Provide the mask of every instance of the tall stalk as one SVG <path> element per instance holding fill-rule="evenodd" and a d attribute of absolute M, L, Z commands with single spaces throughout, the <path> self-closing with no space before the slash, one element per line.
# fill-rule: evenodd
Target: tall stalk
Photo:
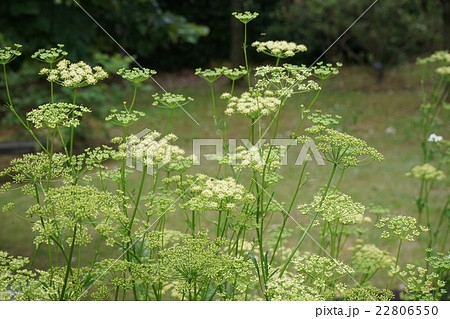
<path fill-rule="evenodd" d="M 307 227 L 304 231 L 296 246 L 294 248 L 288 258 L 283 267 L 281 269 L 279 275 L 280 279 L 286 270 L 295 254 L 300 247 L 309 232 L 313 225 L 319 213 L 315 212 L 313 217 Z M 331 173 L 319 204 L 319 207 L 321 207 L 326 197 L 331 184 L 333 178 L 336 171 L 337 165 L 338 164 L 334 163 L 333 166 Z"/>

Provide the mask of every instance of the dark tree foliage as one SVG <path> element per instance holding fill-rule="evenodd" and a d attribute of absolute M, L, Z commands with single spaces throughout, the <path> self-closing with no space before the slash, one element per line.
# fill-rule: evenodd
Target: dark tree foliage
<path fill-rule="evenodd" d="M 232 22 L 231 12 L 237 10 L 259 11 L 260 16 L 249 25 L 249 42 L 281 39 L 306 44 L 308 52 L 299 56 L 293 63 L 308 63 L 313 61 L 374 1 L 370 0 L 350 0 L 343 2 L 339 0 L 168 0 L 78 0 L 80 4 L 130 53 L 137 56 L 140 62 L 153 68 L 171 70 L 189 67 L 206 67 L 230 61 L 234 64 L 239 63 L 239 53 L 242 29 Z M 394 64 L 427 51 L 441 49 L 449 44 L 450 7 L 448 0 L 399 0 L 395 1 L 379 1 L 331 48 L 326 57 L 348 62 Z M 25 44 L 26 54 L 39 48 L 64 42 L 72 60 L 82 59 L 90 62 L 93 53 L 99 51 L 109 53 L 120 52 L 120 48 L 71 0 L 2 0 L 0 4 L 0 45 L 13 42 Z M 265 58 L 250 48 L 249 52 L 251 61 L 260 62 Z"/>
<path fill-rule="evenodd" d="M 11 42 L 24 44 L 24 50 L 28 53 L 42 47 L 63 43 L 71 54 L 70 58 L 75 60 L 82 59 L 89 61 L 94 51 L 110 52 L 121 51 L 118 47 L 96 23 L 71 0 L 3 0 L 0 4 L 0 24 L 1 42 Z M 118 0 L 105 1 L 101 0 L 78 0 L 77 2 L 122 46 L 133 55 L 137 55 L 142 61 L 147 61 L 155 57 L 157 51 L 168 47 L 172 44 L 195 43 L 200 37 L 208 34 L 208 28 L 189 22 L 185 17 L 163 9 L 157 0 L 138 0 L 134 1 Z"/>

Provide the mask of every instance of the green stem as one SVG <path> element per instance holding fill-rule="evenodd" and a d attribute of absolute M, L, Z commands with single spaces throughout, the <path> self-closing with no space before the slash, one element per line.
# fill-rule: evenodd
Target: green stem
<path fill-rule="evenodd" d="M 221 137 L 220 129 L 218 123 L 217 119 L 216 104 L 213 82 L 210 82 L 210 90 L 212 102 L 213 112 L 213 117 L 215 126 L 219 137 Z"/>
<path fill-rule="evenodd" d="M 398 264 L 400 253 L 400 252 L 402 244 L 402 239 L 400 239 L 398 248 L 397 252 L 395 266 L 394 265 L 394 270 L 396 273 Z M 391 289 L 392 285 L 393 282 L 395 277 L 395 273 L 394 273 L 387 288 L 389 290 Z"/>
<path fill-rule="evenodd" d="M 143 167 L 142 177 L 141 175 L 141 180 L 137 197 L 135 204 L 135 205 L 130 222 L 128 232 L 131 233 L 131 229 L 133 225 L 134 221 L 138 208 L 139 204 L 142 194 L 144 184 L 147 173 L 147 167 L 145 164 Z"/>
<path fill-rule="evenodd" d="M 134 86 L 133 93 L 132 101 L 130 106 L 128 110 L 130 113 L 135 103 L 136 98 L 137 94 L 137 88 L 138 86 L 135 82 Z"/>
<path fill-rule="evenodd" d="M 275 62 L 275 67 L 278 67 L 280 61 L 280 57 L 277 57 L 276 64 Z"/>
<path fill-rule="evenodd" d="M 7 77 L 6 68 L 5 64 L 3 64 L 5 87 L 7 95 L 9 105 L 9 109 L 12 111 L 15 116 L 19 121 L 24 128 L 28 131 L 35 141 L 36 141 L 43 151 L 49 154 L 49 152 L 46 147 L 45 148 L 37 137 L 29 127 L 22 119 L 18 114 L 15 109 L 13 105 L 10 93 Z"/>
<path fill-rule="evenodd" d="M 289 265 L 292 259 L 304 240 L 312 227 L 316 218 L 317 218 L 318 214 L 316 211 L 313 217 L 307 227 L 304 231 L 301 238 L 300 237 L 299 241 L 292 251 L 283 267 L 282 268 L 279 275 L 280 279 L 284 273 Z M 327 184 L 318 207 L 321 207 L 329 189 L 334 175 L 336 171 L 337 166 L 338 165 L 334 164 Z"/>
<path fill-rule="evenodd" d="M 244 38 L 243 47 L 244 55 L 245 65 L 247 72 L 247 78 L 248 84 L 249 90 L 251 86 L 250 73 L 248 62 L 247 53 L 247 23 L 244 23 Z"/>
<path fill-rule="evenodd" d="M 170 131 L 172 127 L 173 113 L 173 109 L 170 109 L 169 118 L 168 124 L 166 130 L 165 135 L 167 135 Z"/>
<path fill-rule="evenodd" d="M 66 290 L 69 274 L 71 271 L 71 265 L 73 253 L 74 250 L 76 237 L 77 229 L 78 224 L 76 224 L 74 228 L 74 231 L 71 246 L 68 259 L 66 272 L 64 280 L 64 282 L 60 297 L 60 301 L 64 300 L 65 290 Z"/>
<path fill-rule="evenodd" d="M 12 99 L 11 99 L 9 87 L 7 77 L 6 70 L 6 66 L 7 65 L 3 64 L 4 77 L 5 83 L 5 85 L 8 101 L 11 108 L 13 106 Z"/>
<path fill-rule="evenodd" d="M 74 140 L 75 127 L 73 126 L 71 126 L 70 135 L 70 150 L 69 154 L 71 158 L 73 154 Z M 73 100 L 72 104 L 75 104 L 76 100 L 77 90 L 77 88 L 74 88 L 73 91 Z"/>
<path fill-rule="evenodd" d="M 288 219 L 293 206 L 296 199 L 299 191 L 302 185 L 301 185 L 306 167 L 308 161 L 305 161 L 303 165 L 302 169 L 294 195 L 292 199 L 289 207 L 288 210 L 283 219 L 282 227 L 281 227 L 273 252 L 270 262 L 272 264 L 276 254 L 279 245 L 281 241 L 283 231 L 284 231 L 285 226 Z"/>

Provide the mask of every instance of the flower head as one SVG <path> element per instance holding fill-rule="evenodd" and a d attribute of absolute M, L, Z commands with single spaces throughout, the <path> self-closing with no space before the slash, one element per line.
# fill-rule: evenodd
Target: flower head
<path fill-rule="evenodd" d="M 34 53 L 31 57 L 39 61 L 44 62 L 51 64 L 55 63 L 59 61 L 65 57 L 68 53 L 64 50 L 63 49 L 64 45 L 62 44 L 58 44 L 56 48 L 46 49 L 40 49 Z"/>
<path fill-rule="evenodd" d="M 315 112 L 307 116 L 308 120 L 309 120 L 315 125 L 320 125 L 326 127 L 337 125 L 339 124 L 339 121 L 342 117 L 338 115 L 332 116 L 334 115 L 328 114 L 322 114 L 321 110 L 316 110 Z"/>
<path fill-rule="evenodd" d="M 80 123 L 79 117 L 80 117 L 85 113 L 91 112 L 91 110 L 83 106 L 67 103 L 61 102 L 59 103 L 50 103 L 38 106 L 37 108 L 27 113 L 27 121 L 32 122 L 37 129 L 42 128 L 50 128 L 54 129 L 58 127 L 77 127 Z"/>
<path fill-rule="evenodd" d="M 232 15 L 241 22 L 245 24 L 249 23 L 259 15 L 259 13 L 255 12 L 252 13 L 248 11 L 246 11 L 243 13 L 233 12 Z"/>
<path fill-rule="evenodd" d="M 303 256 L 297 258 L 293 261 L 296 272 L 295 274 L 286 274 L 281 278 L 276 279 L 270 282 L 267 293 L 273 300 L 328 300 L 332 300 L 346 288 L 346 285 L 338 282 L 339 278 L 346 274 L 351 274 L 355 271 L 349 266 L 340 261 L 326 257 L 313 254 L 307 253 Z"/>
<path fill-rule="evenodd" d="M 162 108 L 174 109 L 178 107 L 181 107 L 185 105 L 194 100 L 193 98 L 189 97 L 184 97 L 183 95 L 179 94 L 175 94 L 167 92 L 161 95 L 157 93 L 153 95 L 154 100 L 153 105 Z"/>
<path fill-rule="evenodd" d="M 264 115 L 266 116 L 276 112 L 281 105 L 281 101 L 275 96 L 273 92 L 267 91 L 261 92 L 255 90 L 251 92 L 246 92 L 242 93 L 240 97 L 231 97 L 228 95 L 223 95 L 222 98 L 227 98 L 229 99 L 225 113 L 227 115 L 240 114 L 245 116 L 251 119 L 256 119 Z"/>
<path fill-rule="evenodd" d="M 251 45 L 256 48 L 257 52 L 261 52 L 267 55 L 272 56 L 278 58 L 285 58 L 292 57 L 299 52 L 303 52 L 307 51 L 307 47 L 302 44 L 297 44 L 293 42 L 281 41 L 270 41 L 262 42 L 256 41 Z"/>
<path fill-rule="evenodd" d="M 45 242 L 52 243 L 51 237 L 55 237 L 59 238 L 64 237 L 69 244 L 72 240 L 72 236 L 76 235 L 75 242 L 80 245 L 87 245 L 92 239 L 90 228 L 94 224 L 96 230 L 101 234 L 107 238 L 127 235 L 120 231 L 120 224 L 127 223 L 127 218 L 120 209 L 120 201 L 118 197 L 106 192 L 100 191 L 93 186 L 84 186 L 72 185 L 48 190 L 43 206 L 32 206 L 27 213 L 30 216 L 36 214 L 46 220 L 45 224 L 37 223 L 34 224 L 33 229 L 37 234 L 35 238 L 35 245 Z"/>
<path fill-rule="evenodd" d="M 450 53 L 447 51 L 437 51 L 430 56 L 425 58 L 419 58 L 417 61 L 418 64 L 424 64 L 438 62 L 443 62 L 447 64 L 449 64 L 450 62 Z"/>
<path fill-rule="evenodd" d="M 283 66 L 276 67 L 272 66 L 261 66 L 256 68 L 255 75 L 258 79 L 255 87 L 260 90 L 272 90 L 279 96 L 283 96 L 290 97 L 292 94 L 297 93 L 308 92 L 312 90 L 320 90 L 319 85 L 314 81 L 308 79 L 312 74 L 310 69 L 303 65 L 301 66 L 284 63 Z"/>
<path fill-rule="evenodd" d="M 248 147 L 238 147 L 235 154 L 230 155 L 230 160 L 237 160 L 236 167 L 237 170 L 241 170 L 247 168 L 249 168 L 262 174 L 265 169 L 267 174 L 268 173 L 281 167 L 283 158 L 286 154 L 286 147 L 282 146 L 276 146 L 265 144 L 260 148 L 258 144 Z"/>
<path fill-rule="evenodd" d="M 19 44 L 15 44 L 14 47 L 5 47 L 1 49 L 0 50 L 0 64 L 6 65 L 7 64 L 16 58 L 21 55 L 20 48 L 23 46 Z"/>
<path fill-rule="evenodd" d="M 443 137 L 441 136 L 439 136 L 434 133 L 432 133 L 427 140 L 427 141 L 432 142 L 439 142 L 443 140 Z"/>
<path fill-rule="evenodd" d="M 214 70 L 210 69 L 208 69 L 202 70 L 201 68 L 197 68 L 195 71 L 195 75 L 196 75 L 200 77 L 210 83 L 212 83 L 216 81 L 223 73 L 223 68 L 215 68 Z"/>
<path fill-rule="evenodd" d="M 240 68 L 235 68 L 231 69 L 224 67 L 222 69 L 224 75 L 229 78 L 229 79 L 234 81 L 239 79 L 246 75 L 247 75 L 247 70 L 242 66 L 238 67 Z"/>
<path fill-rule="evenodd" d="M 344 167 L 357 166 L 372 161 L 382 161 L 383 157 L 377 150 L 372 147 L 369 147 L 366 142 L 362 140 L 342 132 L 332 129 L 327 128 L 321 125 L 317 125 L 306 129 L 305 131 L 315 136 L 315 140 L 318 150 L 324 154 L 324 159 L 336 165 L 343 165 Z M 310 139 L 304 136 L 299 137 L 299 141 L 303 142 Z"/>
<path fill-rule="evenodd" d="M 446 294 L 447 292 L 445 288 L 446 284 L 445 280 L 440 280 L 440 277 L 438 273 L 434 272 L 429 273 L 425 268 L 416 266 L 408 263 L 405 268 L 408 270 L 400 272 L 400 276 L 401 276 L 406 285 L 405 292 L 401 294 L 402 299 L 407 300 L 433 301 L 437 301 L 441 300 L 442 295 Z"/>
<path fill-rule="evenodd" d="M 215 179 L 209 177 L 205 175 L 199 174 L 197 183 L 191 189 L 191 193 L 193 194 L 193 198 L 188 201 L 187 205 L 191 210 L 200 212 L 211 211 L 232 211 L 237 210 L 240 205 L 252 203 L 254 200 L 254 196 L 247 192 L 244 186 L 239 184 L 231 177 L 223 180 Z"/>
<path fill-rule="evenodd" d="M 195 162 L 195 156 L 184 157 L 185 151 L 177 146 L 170 144 L 178 138 L 173 134 L 169 134 L 161 138 L 161 133 L 154 131 L 149 133 L 142 138 L 132 135 L 128 138 L 126 142 L 119 147 L 119 151 L 121 150 L 127 152 L 128 156 L 150 169 L 154 167 L 163 168 L 168 171 L 183 171 L 190 167 Z"/>
<path fill-rule="evenodd" d="M 117 74 L 121 76 L 123 79 L 127 80 L 136 84 L 138 84 L 148 79 L 153 75 L 157 73 L 155 70 L 151 70 L 146 68 L 138 68 L 128 69 L 122 68 L 118 70 Z"/>
<path fill-rule="evenodd" d="M 330 63 L 324 64 L 323 62 L 319 62 L 314 66 L 312 67 L 313 73 L 313 75 L 322 80 L 328 79 L 338 74 L 339 74 L 339 72 L 338 67 L 342 67 L 342 63 L 338 62 L 336 63 L 336 67 L 335 67 Z"/>
<path fill-rule="evenodd" d="M 450 75 L 450 66 L 444 66 L 436 68 L 435 72 L 441 75 Z"/>
<path fill-rule="evenodd" d="M 194 292 L 202 294 L 212 293 L 213 294 L 218 291 L 225 291 L 228 283 L 235 285 L 236 293 L 243 293 L 248 285 L 254 281 L 251 262 L 246 258 L 230 256 L 221 249 L 228 243 L 222 240 L 211 241 L 204 232 L 193 236 L 188 235 L 182 236 L 181 242 L 159 252 L 160 265 L 163 275 L 166 279 L 176 279 L 176 288 L 178 292 L 184 296 L 193 296 Z M 225 293 L 221 295 L 225 298 Z"/>
<path fill-rule="evenodd" d="M 46 75 L 49 82 L 55 82 L 63 86 L 71 88 L 75 88 L 82 87 L 95 84 L 99 81 L 104 79 L 108 77 L 108 74 L 99 66 L 91 67 L 82 61 L 75 63 L 73 63 L 66 59 L 63 59 L 57 63 L 57 67 L 55 69 L 51 69 L 43 68 L 39 74 Z"/>
<path fill-rule="evenodd" d="M 371 275 L 380 269 L 385 268 L 392 268 L 395 264 L 395 258 L 388 253 L 387 251 L 379 249 L 379 248 L 372 244 L 357 245 L 353 250 L 355 250 L 351 259 L 352 263 L 351 264 L 352 266 L 357 272 L 369 275 Z"/>
<path fill-rule="evenodd" d="M 411 176 L 417 179 L 423 179 L 428 181 L 432 180 L 436 180 L 439 181 L 444 179 L 445 175 L 442 171 L 437 169 L 432 165 L 428 163 L 424 163 L 426 164 L 416 166 L 409 172 L 405 175 L 407 176 Z"/>
<path fill-rule="evenodd" d="M 136 110 L 131 111 L 125 110 L 127 111 L 120 111 L 116 109 L 112 109 L 114 110 L 111 110 L 111 114 L 107 116 L 105 120 L 114 124 L 115 125 L 119 126 L 126 127 L 137 121 L 146 115 L 144 114 L 146 113 L 139 111 L 134 111 Z"/>
<path fill-rule="evenodd" d="M 420 235 L 421 233 L 429 231 L 425 226 L 417 225 L 417 221 L 414 217 L 408 216 L 399 215 L 399 216 L 386 217 L 381 219 L 375 226 L 383 230 L 381 237 L 386 238 L 393 237 L 401 240 L 414 241 L 416 237 Z"/>
<path fill-rule="evenodd" d="M 352 200 L 350 196 L 343 194 L 336 193 L 336 194 L 327 195 L 323 199 L 321 195 L 316 195 L 312 203 L 300 205 L 298 208 L 303 214 L 316 213 L 318 214 L 319 218 L 328 223 L 347 225 L 356 224 L 361 224 L 364 220 L 365 207 L 361 204 Z"/>

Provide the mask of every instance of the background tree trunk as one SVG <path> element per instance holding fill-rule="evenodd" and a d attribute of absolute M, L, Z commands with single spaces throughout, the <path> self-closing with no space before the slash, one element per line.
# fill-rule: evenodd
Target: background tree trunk
<path fill-rule="evenodd" d="M 230 32 L 231 36 L 230 51 L 230 61 L 233 67 L 236 67 L 243 64 L 243 53 L 242 49 L 243 37 L 243 24 L 237 19 L 234 16 L 230 16 Z M 230 0 L 230 4 L 231 12 L 243 12 L 243 0 Z"/>
<path fill-rule="evenodd" d="M 446 50 L 450 50 L 450 0 L 441 0 L 441 2 L 443 9 L 442 13 L 443 23 L 443 31 L 444 49 Z"/>

